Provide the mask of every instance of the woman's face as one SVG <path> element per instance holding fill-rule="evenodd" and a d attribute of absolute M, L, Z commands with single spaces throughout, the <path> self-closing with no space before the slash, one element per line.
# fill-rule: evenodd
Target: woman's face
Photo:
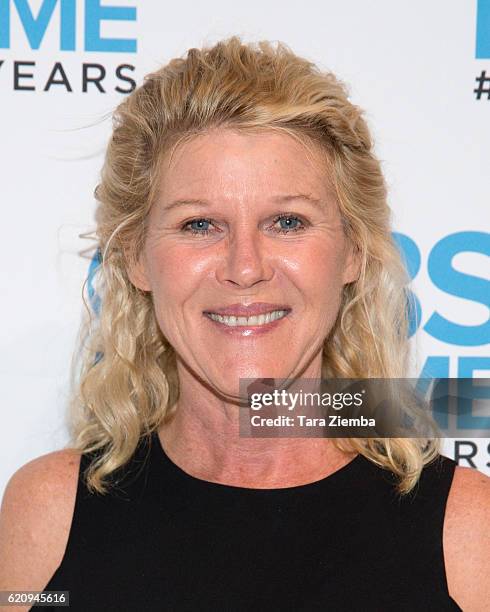
<path fill-rule="evenodd" d="M 172 158 L 164 162 L 159 194 L 149 216 L 146 242 L 138 267 L 129 271 L 135 286 L 152 292 L 157 319 L 162 332 L 176 350 L 180 373 L 192 372 L 222 394 L 237 397 L 239 378 L 292 378 L 296 376 L 320 376 L 321 347 L 337 316 L 343 284 L 357 279 L 358 265 L 342 229 L 340 213 L 322 159 L 316 150 L 310 152 L 291 136 L 270 132 L 253 134 L 221 129 L 199 136 L 178 146 Z"/>

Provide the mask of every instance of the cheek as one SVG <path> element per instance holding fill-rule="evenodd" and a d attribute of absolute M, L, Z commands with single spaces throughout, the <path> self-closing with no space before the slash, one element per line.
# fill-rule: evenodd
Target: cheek
<path fill-rule="evenodd" d="M 298 290 L 305 311 L 299 313 L 299 323 L 309 330 L 306 337 L 323 341 L 333 326 L 338 315 L 341 303 L 343 282 L 342 277 L 343 264 L 342 251 L 337 247 L 323 243 L 314 249 L 303 250 L 289 261 L 290 278 Z"/>
<path fill-rule="evenodd" d="M 327 303 L 338 304 L 343 284 L 342 278 L 343 268 L 342 252 L 337 246 L 321 244 L 315 248 L 300 250 L 294 258 L 290 258 L 287 263 L 290 274 L 296 279 L 295 283 L 302 292 L 307 300 L 323 306 Z"/>
<path fill-rule="evenodd" d="M 178 324 L 187 311 L 186 304 L 192 301 L 194 296 L 199 295 L 199 289 L 206 274 L 206 262 L 200 253 L 179 247 L 175 247 L 171 244 L 162 244 L 147 253 L 148 268 L 157 318 L 164 334 L 167 327 Z"/>
<path fill-rule="evenodd" d="M 179 293 L 182 291 L 183 283 L 179 283 L 179 276 L 175 266 L 170 265 L 170 262 L 153 261 L 151 268 L 151 281 L 153 296 L 155 304 L 170 304 L 175 301 L 178 301 Z"/>
<path fill-rule="evenodd" d="M 189 293 L 185 283 L 185 277 L 178 273 L 176 266 L 171 266 L 166 260 L 165 264 L 157 264 L 152 266 L 152 283 L 153 305 L 156 320 L 157 324 L 163 335 L 171 345 L 178 350 L 184 336 L 187 328 L 184 317 L 185 313 L 183 306 Z"/>

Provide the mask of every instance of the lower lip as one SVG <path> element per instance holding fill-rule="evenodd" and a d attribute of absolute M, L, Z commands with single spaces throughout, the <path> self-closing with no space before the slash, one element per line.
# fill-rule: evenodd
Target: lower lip
<path fill-rule="evenodd" d="M 204 314 L 204 317 L 219 330 L 229 335 L 244 337 L 256 336 L 267 333 L 278 327 L 281 323 L 287 319 L 291 311 L 289 311 L 285 316 L 265 324 L 252 326 L 230 326 L 215 320 Z"/>

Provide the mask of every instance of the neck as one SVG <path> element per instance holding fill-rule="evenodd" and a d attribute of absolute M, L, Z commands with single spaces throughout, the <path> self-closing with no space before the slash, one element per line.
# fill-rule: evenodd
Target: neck
<path fill-rule="evenodd" d="M 251 488 L 277 488 L 297 486 L 319 480 L 338 470 L 351 460 L 356 454 L 346 454 L 335 447 L 331 439 L 321 438 L 252 438 L 239 436 L 239 407 L 221 399 L 205 387 L 194 377 L 185 371 L 179 374 L 180 394 L 175 415 L 172 421 L 159 427 L 159 436 L 166 453 L 172 461 L 187 473 L 199 479 L 235 486 Z"/>

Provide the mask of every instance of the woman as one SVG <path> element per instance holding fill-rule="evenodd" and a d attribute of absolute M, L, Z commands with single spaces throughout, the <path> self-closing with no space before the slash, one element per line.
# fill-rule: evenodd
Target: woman
<path fill-rule="evenodd" d="M 98 289 L 102 304 L 81 346 L 83 362 L 79 390 L 73 402 L 71 447 L 28 462 L 11 478 L 4 497 L 0 535 L 3 552 L 0 588 L 69 591 L 72 610 L 414 610 L 484 610 L 490 600 L 488 568 L 489 479 L 439 455 L 438 440 L 409 439 L 245 438 L 238 431 L 239 380 L 245 378 L 395 378 L 407 375 L 406 277 L 391 237 L 385 184 L 361 110 L 349 102 L 343 84 L 279 44 L 244 45 L 235 36 L 210 48 L 194 49 L 155 72 L 119 105 L 98 189 L 97 236 L 102 255 Z"/>

